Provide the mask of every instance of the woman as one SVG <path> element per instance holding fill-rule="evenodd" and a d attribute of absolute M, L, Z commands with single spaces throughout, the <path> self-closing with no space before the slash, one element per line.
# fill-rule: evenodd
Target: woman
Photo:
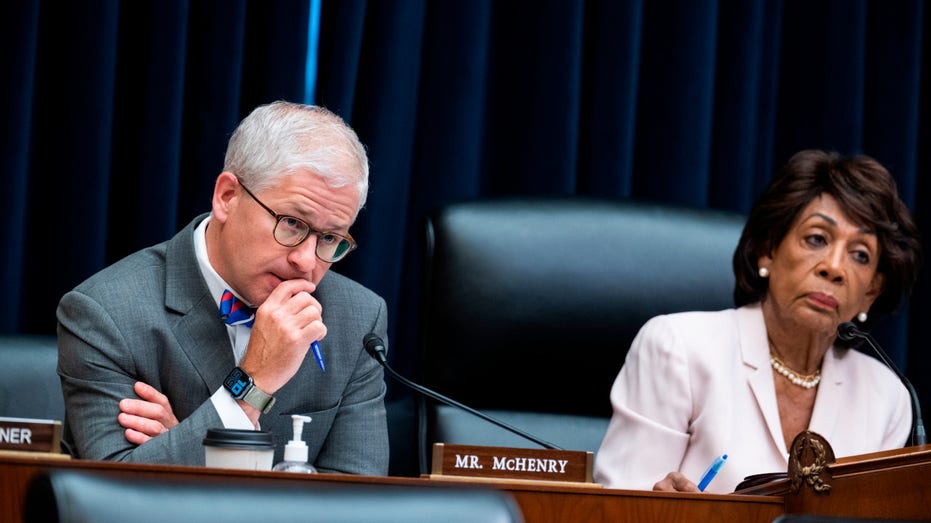
<path fill-rule="evenodd" d="M 609 487 L 696 492 L 699 479 L 716 457 L 727 453 L 727 461 L 705 492 L 730 492 L 747 476 L 758 473 L 787 471 L 789 445 L 798 433 L 809 428 L 827 438 L 838 457 L 901 447 L 909 437 L 912 416 L 908 393 L 895 374 L 875 359 L 840 345 L 835 338 L 838 324 L 853 320 L 863 328 L 896 308 L 907 296 L 915 280 L 921 256 L 917 229 L 889 174 L 877 161 L 867 157 L 847 157 L 815 150 L 798 152 L 785 166 L 754 205 L 734 255 L 736 309 L 714 312 L 690 312 L 656 317 L 647 322 L 636 337 L 611 392 L 614 414 L 596 460 L 595 480 Z"/>

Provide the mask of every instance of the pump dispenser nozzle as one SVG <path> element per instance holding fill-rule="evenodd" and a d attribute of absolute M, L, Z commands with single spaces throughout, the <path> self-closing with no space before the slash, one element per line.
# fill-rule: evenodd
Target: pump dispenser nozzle
<path fill-rule="evenodd" d="M 284 451 L 284 460 L 273 467 L 273 470 L 282 471 L 313 473 L 317 470 L 308 463 L 308 448 L 302 437 L 303 425 L 312 421 L 312 417 L 296 414 L 292 415 L 293 439 L 286 444 Z"/>

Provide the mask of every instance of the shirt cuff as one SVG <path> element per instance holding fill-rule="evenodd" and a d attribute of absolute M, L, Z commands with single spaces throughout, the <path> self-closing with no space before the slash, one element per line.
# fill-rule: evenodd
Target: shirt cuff
<path fill-rule="evenodd" d="M 225 388 L 221 387 L 211 396 L 211 400 L 223 424 L 224 428 L 252 430 L 261 428 L 254 426 L 251 421 L 242 409 L 238 403 Z"/>

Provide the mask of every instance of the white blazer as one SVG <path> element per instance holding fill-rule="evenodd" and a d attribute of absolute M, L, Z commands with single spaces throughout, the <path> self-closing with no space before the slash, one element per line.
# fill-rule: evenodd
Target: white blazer
<path fill-rule="evenodd" d="M 671 471 L 679 471 L 696 483 L 717 455 L 728 454 L 727 462 L 705 492 L 730 493 L 747 475 L 787 471 L 788 455 L 779 417 L 764 321 L 759 303 L 736 309 L 713 312 L 689 312 L 656 317 L 647 322 L 637 335 L 611 391 L 613 416 L 595 461 L 595 480 L 610 488 L 649 489 Z M 877 360 L 859 352 L 834 347 L 826 353 L 809 429 L 825 437 L 838 457 L 903 447 L 910 433 L 912 413 L 908 392 L 894 373 Z"/>

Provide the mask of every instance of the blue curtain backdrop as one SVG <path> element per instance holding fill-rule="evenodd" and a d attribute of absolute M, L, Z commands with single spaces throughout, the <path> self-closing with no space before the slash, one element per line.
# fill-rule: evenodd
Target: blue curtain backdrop
<path fill-rule="evenodd" d="M 372 162 L 372 194 L 352 233 L 363 247 L 336 268 L 384 295 L 391 310 L 392 363 L 415 378 L 420 241 L 424 215 L 441 204 L 474 197 L 517 194 L 579 194 L 746 211 L 778 165 L 800 148 L 821 148 L 872 155 L 889 167 L 926 235 L 930 235 L 928 165 L 931 46 L 923 36 L 929 17 L 921 0 L 546 0 L 542 1 L 476 0 L 322 0 L 315 100 L 347 118 L 368 146 Z M 3 180 L 0 279 L 7 308 L 0 320 L 1 333 L 54 333 L 54 309 L 60 295 L 100 268 L 139 248 L 168 238 L 195 215 L 206 210 L 230 131 L 253 106 L 277 99 L 304 100 L 310 1 L 100 0 L 91 2 L 7 2 L 0 9 L 0 172 Z M 931 406 L 931 363 L 921 325 L 930 318 L 927 270 L 909 307 L 875 332 Z M 392 473 L 417 473 L 404 457 L 408 434 L 393 437 Z M 412 420 L 404 392 L 390 386 L 399 427 Z"/>

